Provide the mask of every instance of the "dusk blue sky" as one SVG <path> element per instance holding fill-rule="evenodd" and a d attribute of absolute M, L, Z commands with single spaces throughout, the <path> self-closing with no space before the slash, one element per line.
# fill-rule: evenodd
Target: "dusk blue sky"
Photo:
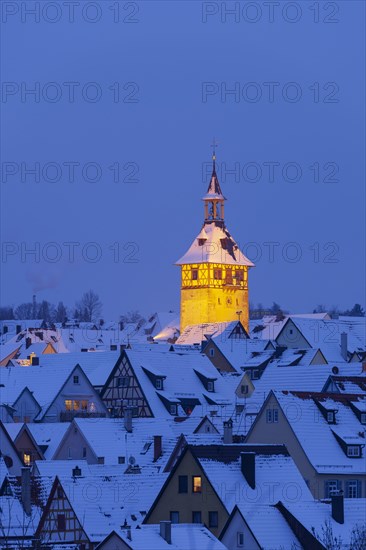
<path fill-rule="evenodd" d="M 364 73 L 364 2 L 342 1 L 327 3 L 340 9 L 333 14 L 320 2 L 293 2 L 294 8 L 283 14 L 287 2 L 280 2 L 272 23 L 264 2 L 251 2 L 260 20 L 253 23 L 254 11 L 245 12 L 247 2 L 241 2 L 242 11 L 236 16 L 220 13 L 220 3 L 149 1 L 138 2 L 139 12 L 133 15 L 134 3 L 120 2 L 120 18 L 136 18 L 136 23 L 113 22 L 112 1 L 98 2 L 101 18 L 93 24 L 82 19 L 80 7 L 75 9 L 75 21 L 71 23 L 65 8 L 58 22 L 50 23 L 56 12 L 41 14 L 39 23 L 27 14 L 2 15 L 2 79 L 7 85 L 1 96 L 2 130 L 1 232 L 3 242 L 1 300 L 3 305 L 30 301 L 34 289 L 40 299 L 72 305 L 86 289 L 93 288 L 104 302 L 103 317 L 109 320 L 133 308 L 144 313 L 179 309 L 180 273 L 174 263 L 188 248 L 203 223 L 203 198 L 208 182 L 202 178 L 203 163 L 210 163 L 212 137 L 216 136 L 218 175 L 226 198 L 226 225 L 246 255 L 257 264 L 250 272 L 249 301 L 269 305 L 274 301 L 293 312 L 311 311 L 317 304 L 338 305 L 342 310 L 365 300 Z M 38 184 L 30 174 L 21 180 L 21 163 L 30 168 L 35 163 L 56 163 L 63 168 L 60 181 L 53 183 L 42 176 Z M 80 168 L 90 161 L 99 164 L 102 174 L 99 182 L 83 180 Z M 138 164 L 137 181 L 114 183 L 110 166 L 119 162 L 123 178 Z M 87 82 L 95 82 L 103 94 L 98 102 L 85 101 L 80 91 Z M 286 163 L 295 163 L 303 171 L 298 181 L 287 181 L 282 172 Z M 44 92 L 36 103 L 33 96 L 21 97 L 22 86 L 34 87 L 36 81 Z M 222 176 L 222 163 L 247 171 L 247 177 Z M 118 81 L 122 99 L 128 94 L 138 102 L 113 102 L 113 91 L 108 88 Z M 222 86 L 231 89 L 239 82 L 240 98 L 215 92 Z M 69 102 L 66 82 L 78 82 L 74 102 Z M 74 183 L 70 180 L 65 162 L 77 162 Z M 40 246 L 40 262 L 23 250 Z M 58 102 L 46 100 L 58 87 L 63 91 Z M 77 242 L 73 263 L 66 242 Z M 275 162 L 274 181 L 270 181 L 267 162 Z M 203 98 L 204 83 L 211 83 L 212 94 Z M 97 248 L 102 257 L 96 262 L 88 261 L 87 254 L 92 258 Z M 254 178 L 258 165 L 263 172 L 258 181 L 245 181 Z M 268 97 L 270 81 L 275 83 L 273 101 Z M 288 166 L 288 179 L 296 179 L 293 165 Z M 114 258 L 113 245 L 119 242 L 120 258 Z M 297 22 L 292 22 L 296 6 L 302 9 Z M 286 250 L 291 258 L 302 252 L 298 262 L 286 260 Z M 258 89 L 263 95 L 257 102 L 250 100 Z M 57 249 L 62 257 L 53 263 L 52 259 Z M 319 15 L 309 8 L 314 4 L 319 6 Z M 205 9 L 219 12 L 205 17 Z M 302 98 L 290 101 L 298 90 Z M 20 170 L 14 175 L 7 174 L 12 168 Z M 272 259 L 269 243 L 275 243 Z M 318 165 L 320 181 L 314 180 Z M 91 6 L 88 17 L 95 17 Z M 87 88 L 92 96 L 96 87 Z"/>

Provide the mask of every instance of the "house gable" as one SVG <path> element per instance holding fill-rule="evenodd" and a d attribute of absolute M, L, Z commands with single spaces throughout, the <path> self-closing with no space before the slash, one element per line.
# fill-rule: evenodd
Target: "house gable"
<path fill-rule="evenodd" d="M 34 420 L 41 410 L 41 406 L 35 398 L 32 391 L 30 391 L 28 387 L 25 387 L 17 398 L 13 404 L 14 412 L 13 418 L 15 422 L 30 422 L 34 421 Z"/>
<path fill-rule="evenodd" d="M 289 318 L 279 333 L 276 339 L 277 344 L 288 348 L 292 348 L 305 349 L 312 348 L 311 344 L 307 340 L 304 336 L 291 318 Z"/>
<path fill-rule="evenodd" d="M 143 417 L 152 417 L 154 416 L 141 386 L 126 352 L 124 351 L 116 365 L 112 371 L 101 392 L 101 396 L 111 416 L 124 416 L 124 408 L 131 407 L 135 408 L 135 412 L 134 416 Z"/>

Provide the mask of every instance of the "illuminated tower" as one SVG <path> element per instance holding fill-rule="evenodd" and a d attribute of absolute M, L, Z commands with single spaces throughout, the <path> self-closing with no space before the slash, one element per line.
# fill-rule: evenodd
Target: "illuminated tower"
<path fill-rule="evenodd" d="M 224 206 L 225 198 L 222 193 L 216 172 L 215 165 L 216 158 L 214 149 L 213 156 L 213 170 L 207 192 L 203 198 L 204 204 L 204 222 L 200 232 L 185 255 L 175 263 L 181 267 L 181 303 L 180 332 L 184 330 L 187 325 L 240 320 L 248 332 L 249 321 L 248 280 L 248 269 L 255 265 L 247 258 L 243 254 L 225 226 L 224 215 Z"/>

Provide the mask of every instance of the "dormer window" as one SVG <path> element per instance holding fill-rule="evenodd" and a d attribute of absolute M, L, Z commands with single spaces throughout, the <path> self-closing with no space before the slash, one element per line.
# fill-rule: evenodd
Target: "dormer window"
<path fill-rule="evenodd" d="M 156 389 L 161 390 L 163 389 L 163 379 L 161 378 L 156 378 L 155 385 Z"/>
<path fill-rule="evenodd" d="M 362 424 L 366 424 L 366 412 L 362 412 L 364 413 L 361 413 L 360 418 L 361 425 Z"/>
<path fill-rule="evenodd" d="M 335 422 L 335 412 L 333 411 L 327 411 L 327 422 L 330 424 L 334 424 Z"/>
<path fill-rule="evenodd" d="M 174 416 L 178 415 L 177 414 L 177 405 L 175 404 L 170 404 L 170 414 Z"/>
<path fill-rule="evenodd" d="M 212 392 L 214 391 L 214 382 L 209 380 L 208 382 L 207 380 L 207 391 Z"/>
<path fill-rule="evenodd" d="M 348 445 L 347 448 L 347 456 L 349 457 L 356 458 L 361 456 L 361 446 L 359 445 Z"/>

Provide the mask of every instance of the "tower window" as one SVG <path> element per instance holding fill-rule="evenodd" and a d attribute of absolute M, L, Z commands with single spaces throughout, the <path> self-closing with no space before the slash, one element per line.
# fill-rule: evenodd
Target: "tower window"
<path fill-rule="evenodd" d="M 231 298 L 227 298 L 227 304 L 230 305 L 232 304 L 232 299 Z"/>
<path fill-rule="evenodd" d="M 201 238 L 198 239 L 198 244 L 199 246 L 203 246 L 207 239 Z"/>
<path fill-rule="evenodd" d="M 221 300 L 222 299 L 218 298 L 218 304 L 221 305 Z"/>
<path fill-rule="evenodd" d="M 220 269 L 215 269 L 214 272 L 214 279 L 218 280 L 222 279 L 222 270 Z"/>
<path fill-rule="evenodd" d="M 243 281 L 243 272 L 241 271 L 236 271 L 236 277 L 237 281 Z"/>
<path fill-rule="evenodd" d="M 196 269 L 192 269 L 191 273 L 192 279 L 193 280 L 198 280 L 198 270 Z"/>

